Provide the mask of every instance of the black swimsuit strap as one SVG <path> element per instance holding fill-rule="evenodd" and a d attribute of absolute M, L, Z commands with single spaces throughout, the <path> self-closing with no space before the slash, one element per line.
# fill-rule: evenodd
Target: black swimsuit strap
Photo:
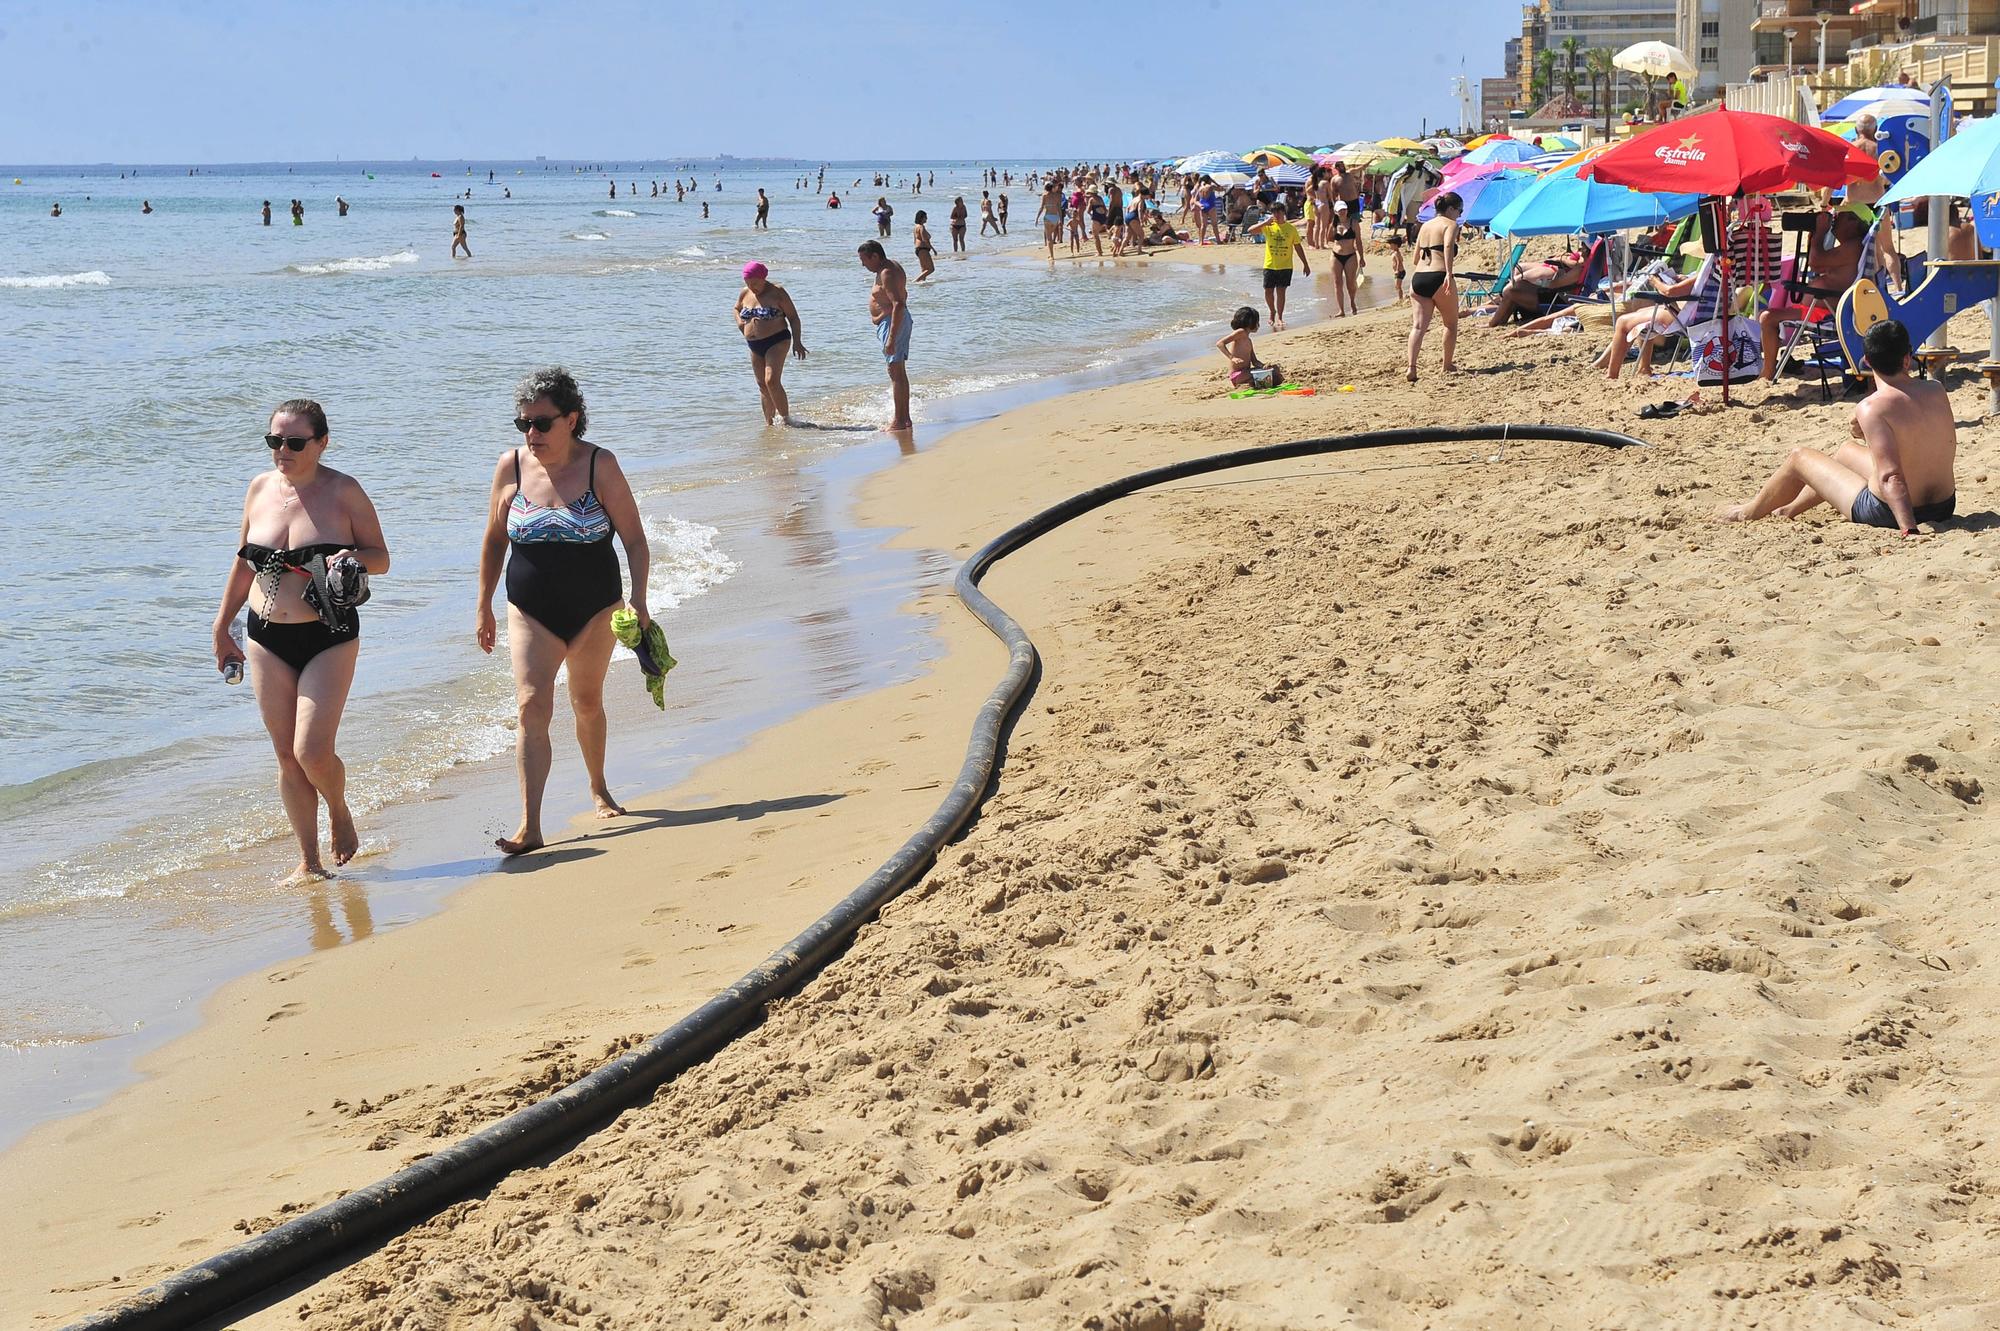
<path fill-rule="evenodd" d="M 590 459 L 588 477 L 588 491 L 594 493 L 594 470 L 598 455 L 601 450 L 594 446 Z"/>
<path fill-rule="evenodd" d="M 519 447 L 512 452 L 513 463 L 516 477 L 516 484 L 517 494 L 522 490 L 522 477 Z"/>

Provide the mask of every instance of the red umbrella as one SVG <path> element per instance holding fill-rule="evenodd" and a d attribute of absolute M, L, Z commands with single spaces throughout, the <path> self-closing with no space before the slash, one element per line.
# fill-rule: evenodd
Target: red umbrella
<path fill-rule="evenodd" d="M 1614 147 L 1580 169 L 1580 176 L 1644 191 L 1720 195 L 1775 192 L 1795 185 L 1835 187 L 1879 176 L 1876 159 L 1829 132 L 1775 116 L 1725 109 L 1672 121 Z"/>

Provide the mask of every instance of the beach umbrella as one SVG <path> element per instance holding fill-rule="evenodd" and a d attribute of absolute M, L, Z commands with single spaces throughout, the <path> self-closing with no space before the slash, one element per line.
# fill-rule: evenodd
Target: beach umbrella
<path fill-rule="evenodd" d="M 1883 85 L 1860 90 L 1841 98 L 1821 112 L 1822 121 L 1856 120 L 1863 113 L 1877 115 L 1878 121 L 1884 113 L 1875 109 L 1881 103 L 1910 103 L 1915 109 L 1906 108 L 1885 114 L 1928 114 L 1931 108 L 1930 96 L 1921 89 L 1896 85 Z"/>
<path fill-rule="evenodd" d="M 1207 175 L 1213 182 L 1226 188 L 1251 184 L 1255 178 L 1252 174 L 1244 171 L 1206 171 L 1201 174 Z"/>
<path fill-rule="evenodd" d="M 1579 168 L 1585 178 L 1645 191 L 1727 196 L 1743 193 L 1774 193 L 1790 187 L 1835 187 L 1880 175 L 1875 159 L 1827 132 L 1772 115 L 1723 109 L 1672 121 L 1618 144 Z"/>
<path fill-rule="evenodd" d="M 1424 145 L 1420 142 L 1401 137 L 1391 137 L 1376 141 L 1378 146 L 1393 152 L 1404 153 L 1424 150 Z"/>
<path fill-rule="evenodd" d="M 1436 162 L 1427 153 L 1401 153 L 1381 158 L 1371 162 L 1364 168 L 1364 175 L 1392 175 L 1415 162 Z"/>
<path fill-rule="evenodd" d="M 1492 218 L 1538 182 L 1538 177 L 1531 173 L 1519 171 L 1500 171 L 1474 180 L 1458 190 L 1465 202 L 1465 209 L 1460 220 L 1465 224 L 1491 229 Z"/>
<path fill-rule="evenodd" d="M 1391 151 L 1376 144 L 1365 142 L 1360 142 L 1346 147 L 1335 154 L 1336 160 L 1342 161 L 1351 168 L 1365 167 L 1369 164 L 1395 155 Z"/>
<path fill-rule="evenodd" d="M 1274 184 L 1281 187 L 1306 185 L 1309 181 L 1311 172 L 1308 166 L 1288 163 L 1268 170 L 1267 175 Z"/>
<path fill-rule="evenodd" d="M 1490 219 L 1489 227 L 1495 234 L 1538 235 L 1583 233 L 1599 234 L 1655 225 L 1694 213 L 1702 196 L 1692 193 L 1652 193 L 1582 177 L 1581 173 L 1591 163 L 1582 163 L 1540 176 Z"/>
<path fill-rule="evenodd" d="M 1511 138 L 1495 138 L 1476 149 L 1470 150 L 1462 160 L 1476 165 L 1500 162 L 1525 162 L 1539 155 L 1540 151 L 1531 143 Z"/>
<path fill-rule="evenodd" d="M 1983 196 L 2000 190 L 2000 117 L 1991 117 L 1968 121 L 1903 176 L 1880 200 L 1881 205 L 1928 196 Z"/>
<path fill-rule="evenodd" d="M 1655 40 L 1638 42 L 1618 52 L 1612 59 L 1615 68 L 1643 76 L 1663 78 L 1695 78 L 1698 72 L 1696 64 L 1683 50 L 1668 43 Z"/>
<path fill-rule="evenodd" d="M 1528 174 L 1532 178 L 1533 172 L 1527 164 L 1495 162 L 1474 163 L 1464 156 L 1444 164 L 1442 171 L 1444 187 L 1456 189 L 1476 179 L 1500 173 L 1511 172 Z"/>
<path fill-rule="evenodd" d="M 1449 159 L 1459 157 L 1466 152 L 1465 145 L 1455 138 L 1444 136 L 1437 136 L 1423 140 L 1422 146 L 1430 150 L 1441 158 Z"/>
<path fill-rule="evenodd" d="M 1545 152 L 1557 151 L 1574 152 L 1578 150 L 1579 146 L 1576 142 L 1560 134 L 1547 134 L 1538 137 L 1535 142 Z"/>
<path fill-rule="evenodd" d="M 1290 164 L 1311 164 L 1311 155 L 1303 150 L 1288 144 L 1271 144 L 1253 150 L 1245 155 L 1246 159 L 1256 165 L 1269 167 Z"/>
<path fill-rule="evenodd" d="M 1468 151 L 1476 149 L 1493 140 L 1510 136 L 1503 131 L 1489 134 L 1483 134 L 1463 141 L 1463 145 Z"/>
<path fill-rule="evenodd" d="M 1250 164 L 1237 154 L 1219 150 L 1212 150 L 1192 155 L 1179 161 L 1177 169 L 1184 174 L 1211 174 L 1217 171 L 1227 171 L 1242 172 L 1251 169 Z"/>

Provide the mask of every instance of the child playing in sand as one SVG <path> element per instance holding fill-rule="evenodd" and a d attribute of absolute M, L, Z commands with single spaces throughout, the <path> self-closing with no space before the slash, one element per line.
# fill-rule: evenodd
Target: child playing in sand
<path fill-rule="evenodd" d="M 1260 325 L 1260 314 L 1254 307 L 1244 306 L 1235 311 L 1230 323 L 1231 331 L 1216 343 L 1217 349 L 1223 353 L 1229 364 L 1228 379 L 1232 386 L 1240 387 L 1249 384 L 1252 370 L 1263 368 L 1263 362 L 1256 356 L 1251 335 Z"/>

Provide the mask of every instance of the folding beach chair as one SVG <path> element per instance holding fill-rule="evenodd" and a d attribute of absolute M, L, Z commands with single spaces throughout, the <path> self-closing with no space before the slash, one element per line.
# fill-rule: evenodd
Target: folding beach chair
<path fill-rule="evenodd" d="M 1795 278 L 1783 284 L 1794 305 L 1805 300 L 1805 313 L 1814 317 L 1780 321 L 1780 333 L 1784 340 L 1774 374 L 1782 374 L 1795 358 L 1817 369 L 1823 403 L 1831 400 L 1832 394 L 1828 373 L 1829 369 L 1842 376 L 1843 389 L 1850 369 L 1839 345 L 1835 325 L 1835 310 L 1844 292 L 1813 288 Z M 1878 220 L 1861 239 L 1862 251 L 1857 270 L 1857 281 L 1875 278 L 1879 270 L 1879 258 L 1876 247 Z M 1809 342 L 1812 349 L 1809 357 L 1796 357 L 1796 348 L 1801 340 Z"/>
<path fill-rule="evenodd" d="M 1661 373 L 1672 372 L 1688 343 L 1686 331 L 1719 316 L 1722 288 L 1720 268 L 1715 256 L 1709 256 L 1697 271 L 1691 293 L 1681 300 L 1679 312 L 1666 323 L 1651 330 L 1643 330 L 1631 340 L 1635 350 L 1642 342 L 1667 338 L 1678 338 L 1679 342 Z M 1627 298 L 1634 302 L 1666 303 L 1671 299 L 1655 293 L 1634 293 Z"/>
<path fill-rule="evenodd" d="M 1609 246 L 1603 237 L 1592 242 L 1586 252 L 1578 284 L 1573 288 L 1543 294 L 1538 313 L 1544 315 L 1578 304 L 1609 303 L 1610 298 L 1602 289 L 1608 276 Z"/>
<path fill-rule="evenodd" d="M 1497 273 L 1467 271 L 1457 274 L 1470 282 L 1462 297 L 1462 304 L 1471 305 L 1497 298 L 1501 291 L 1512 278 L 1526 248 L 1526 242 L 1515 242 Z"/>

